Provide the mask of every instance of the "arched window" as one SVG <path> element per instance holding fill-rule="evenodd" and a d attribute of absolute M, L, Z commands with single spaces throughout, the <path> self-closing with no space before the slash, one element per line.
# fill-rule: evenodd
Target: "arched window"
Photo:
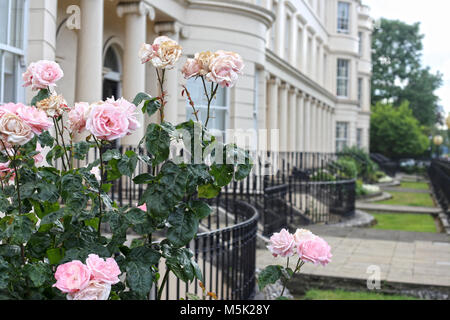
<path fill-rule="evenodd" d="M 103 100 L 114 96 L 116 99 L 121 97 L 121 69 L 120 56 L 114 46 L 109 46 L 106 52 L 104 59 L 104 66 L 103 95 Z"/>

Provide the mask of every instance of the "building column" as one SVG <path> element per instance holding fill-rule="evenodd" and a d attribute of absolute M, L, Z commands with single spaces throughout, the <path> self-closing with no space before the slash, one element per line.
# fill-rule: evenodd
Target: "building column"
<path fill-rule="evenodd" d="M 288 151 L 292 152 L 296 150 L 296 139 L 297 137 L 296 130 L 297 124 L 296 126 L 297 114 L 297 93 L 298 89 L 292 88 L 289 90 L 288 123 Z"/>
<path fill-rule="evenodd" d="M 332 108 L 330 115 L 330 119 L 331 123 L 330 127 L 331 129 L 331 150 L 332 152 L 336 152 L 336 125 L 335 112 L 335 108 Z"/>
<path fill-rule="evenodd" d="M 273 131 L 271 130 L 279 130 L 278 123 L 278 105 L 279 107 L 278 98 L 278 92 L 280 84 L 279 78 L 271 78 L 267 81 L 268 87 L 267 94 L 268 92 L 267 107 L 267 112 L 266 125 L 268 132 L 268 136 L 269 150 L 279 150 L 279 141 L 277 142 L 278 146 L 274 146 L 275 141 L 272 141 L 271 138 Z"/>
<path fill-rule="evenodd" d="M 54 61 L 55 59 L 56 46 L 57 14 L 57 1 L 29 1 L 29 16 L 28 33 L 26 63 L 28 66 L 31 62 L 35 62 L 41 60 L 47 60 Z M 30 87 L 26 89 L 26 101 L 29 103 L 36 94 Z"/>
<path fill-rule="evenodd" d="M 316 152 L 317 150 L 317 109 L 316 102 L 315 98 L 311 98 L 310 107 L 311 117 L 310 115 L 311 120 L 310 139 L 310 151 L 312 152 Z"/>
<path fill-rule="evenodd" d="M 297 99 L 297 112 L 296 114 L 297 116 L 295 129 L 296 133 L 296 151 L 305 151 L 304 148 L 304 132 L 303 134 L 304 126 L 304 103 L 303 94 L 302 92 L 298 92 Z"/>
<path fill-rule="evenodd" d="M 332 138 L 331 135 L 331 121 L 330 110 L 330 106 L 326 105 L 326 136 L 325 144 L 326 152 L 331 152 L 331 146 L 330 142 Z"/>
<path fill-rule="evenodd" d="M 179 63 L 176 63 L 173 69 L 166 70 L 165 77 L 165 89 L 169 95 L 166 96 L 167 102 L 164 111 L 165 121 L 173 123 L 178 123 L 178 96 L 180 92 L 178 84 Z M 155 24 L 155 32 L 161 36 L 166 36 L 179 43 L 179 35 L 181 27 L 180 27 L 179 23 L 174 21 L 175 22 L 164 22 Z"/>
<path fill-rule="evenodd" d="M 323 146 L 324 126 L 323 110 L 323 106 L 321 102 L 319 100 L 317 103 L 317 133 L 317 151 L 319 152 L 323 152 Z"/>
<path fill-rule="evenodd" d="M 286 82 L 280 86 L 279 91 L 279 108 L 278 127 L 280 131 L 280 151 L 284 152 L 287 151 L 288 143 L 287 145 L 288 125 L 288 90 L 289 86 Z"/>
<path fill-rule="evenodd" d="M 275 51 L 278 55 L 280 57 L 284 56 L 283 55 L 284 47 L 285 29 L 284 31 L 286 17 L 285 16 L 285 5 L 284 0 L 279 0 L 277 6 L 276 20 L 275 22 L 276 26 L 275 43 Z"/>
<path fill-rule="evenodd" d="M 292 66 L 296 66 L 297 55 L 298 41 L 302 41 L 302 39 L 298 39 L 298 21 L 294 12 L 291 17 L 291 24 L 290 29 L 291 27 L 290 40 L 290 45 L 289 60 Z"/>
<path fill-rule="evenodd" d="M 117 6 L 117 13 L 119 17 L 125 17 L 125 40 L 123 76 L 123 97 L 129 101 L 133 101 L 134 97 L 141 92 L 145 92 L 145 65 L 140 62 L 136 55 L 142 44 L 146 42 L 147 15 L 151 18 L 154 13 L 153 9 L 142 1 L 128 3 L 119 3 Z M 137 145 L 140 139 L 144 134 L 145 130 L 144 121 L 144 115 L 138 108 L 136 115 L 141 127 L 132 134 L 121 139 L 121 144 L 132 145 Z"/>
<path fill-rule="evenodd" d="M 303 125 L 303 147 L 304 145 L 303 151 L 308 152 L 312 151 L 311 150 L 311 102 L 311 98 L 309 95 L 305 95 L 303 101 L 304 110 Z"/>
<path fill-rule="evenodd" d="M 103 69 L 103 32 L 104 18 L 103 1 L 80 0 L 81 18 L 81 29 L 78 33 L 77 71 L 76 84 L 76 101 L 92 103 L 102 99 L 102 95 L 103 77 L 102 73 Z"/>

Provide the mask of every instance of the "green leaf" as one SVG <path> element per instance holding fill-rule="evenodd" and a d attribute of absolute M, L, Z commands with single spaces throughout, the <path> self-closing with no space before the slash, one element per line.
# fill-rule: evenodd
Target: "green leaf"
<path fill-rule="evenodd" d="M 138 208 L 133 208 L 126 212 L 124 216 L 126 221 L 130 224 L 132 225 L 145 223 L 147 220 L 147 213 L 142 210 Z"/>
<path fill-rule="evenodd" d="M 33 234 L 27 244 L 27 250 L 30 254 L 31 256 L 35 258 L 40 259 L 46 256 L 46 252 L 49 248 L 51 245 L 51 238 L 49 233 L 38 232 Z"/>
<path fill-rule="evenodd" d="M 161 127 L 161 125 L 154 123 L 148 125 L 145 137 L 146 148 L 149 153 L 154 156 L 153 161 L 155 165 L 159 164 L 167 159 L 169 155 L 170 151 L 170 137 L 168 133 Z"/>
<path fill-rule="evenodd" d="M 41 223 L 41 225 L 49 224 L 53 223 L 57 220 L 61 219 L 63 217 L 67 214 L 64 209 L 59 209 L 59 210 L 48 214 L 42 218 Z"/>
<path fill-rule="evenodd" d="M 142 108 L 142 112 L 146 113 L 150 116 L 151 116 L 158 111 L 161 107 L 161 103 L 159 99 L 160 98 L 152 98 L 154 99 L 147 100 Z"/>
<path fill-rule="evenodd" d="M 18 243 L 22 244 L 28 241 L 35 230 L 35 224 L 26 216 L 22 215 L 20 216 L 15 216 L 13 221 L 11 225 L 6 228 L 8 229 L 4 232 L 10 236 L 13 243 Z"/>
<path fill-rule="evenodd" d="M 82 181 L 82 177 L 79 175 L 72 174 L 68 174 L 64 176 L 63 176 L 61 180 L 61 187 L 64 192 L 70 193 L 74 192 L 78 192 L 83 189 Z"/>
<path fill-rule="evenodd" d="M 142 92 L 139 92 L 135 97 L 132 103 L 137 107 L 143 102 L 141 101 L 152 99 L 152 97 L 146 93 Z"/>
<path fill-rule="evenodd" d="M 117 167 L 120 173 L 127 176 L 132 177 L 136 168 L 137 163 L 138 159 L 136 154 L 133 151 L 129 150 L 122 157 L 117 163 Z"/>
<path fill-rule="evenodd" d="M 283 267 L 278 265 L 270 265 L 260 272 L 258 279 L 258 285 L 260 290 L 262 290 L 269 284 L 273 284 L 278 280 L 280 279 L 282 275 L 282 271 L 281 271 Z"/>
<path fill-rule="evenodd" d="M 19 246 L 17 245 L 13 245 L 4 244 L 0 245 L 0 256 L 7 257 L 19 256 L 21 254 L 21 250 Z"/>
<path fill-rule="evenodd" d="M 40 89 L 38 93 L 35 97 L 34 96 L 30 104 L 32 106 L 36 106 L 37 103 L 49 97 L 50 95 L 50 93 L 48 89 Z"/>
<path fill-rule="evenodd" d="M 7 261 L 3 259 L 4 258 L 0 256 L 0 289 L 6 289 L 9 283 L 9 265 Z"/>
<path fill-rule="evenodd" d="M 211 207 L 205 202 L 200 200 L 192 200 L 189 204 L 190 207 L 196 218 L 199 220 L 203 219 L 209 216 L 212 211 Z"/>
<path fill-rule="evenodd" d="M 181 248 L 177 249 L 175 248 L 165 249 L 166 264 L 169 269 L 181 280 L 187 283 L 193 280 L 198 270 L 194 270 L 191 260 L 193 253 L 189 249 L 185 248 Z"/>
<path fill-rule="evenodd" d="M 200 185 L 198 188 L 198 197 L 200 198 L 204 198 L 208 199 L 215 198 L 220 192 L 221 188 L 212 184 L 206 184 L 204 185 Z"/>
<path fill-rule="evenodd" d="M 153 275 L 151 270 L 149 266 L 139 261 L 134 260 L 127 263 L 126 268 L 126 280 L 128 285 L 130 289 L 136 292 L 141 295 L 147 295 L 152 287 Z"/>
<path fill-rule="evenodd" d="M 153 249 L 146 246 L 140 246 L 134 248 L 130 250 L 128 257 L 131 260 L 138 261 L 148 266 L 154 265 L 158 265 L 161 255 L 159 252 Z"/>
<path fill-rule="evenodd" d="M 84 160 L 89 151 L 91 144 L 85 141 L 81 141 L 74 144 L 74 157 L 75 159 Z"/>
<path fill-rule="evenodd" d="M 102 154 L 103 161 L 106 162 L 112 159 L 120 160 L 122 158 L 122 154 L 116 149 L 110 149 L 106 151 Z"/>
<path fill-rule="evenodd" d="M 176 247 L 181 247 L 186 245 L 193 239 L 197 232 L 198 228 L 198 219 L 190 212 L 182 207 L 177 209 L 174 213 L 170 214 L 168 220 L 171 226 L 167 229 L 167 239 Z"/>
<path fill-rule="evenodd" d="M 220 187 L 222 187 L 228 185 L 232 180 L 233 179 L 234 167 L 232 164 L 213 164 L 210 170 L 210 174 L 215 178 L 216 184 Z"/>
<path fill-rule="evenodd" d="M 51 280 L 52 276 L 52 271 L 51 266 L 40 261 L 39 262 L 25 265 L 25 271 L 35 287 L 40 287 L 44 285 L 46 281 L 47 281 Z"/>
<path fill-rule="evenodd" d="M 149 173 L 144 173 L 139 175 L 132 179 L 135 184 L 147 184 L 151 182 L 155 179 L 155 177 Z"/>
<path fill-rule="evenodd" d="M 235 175 L 235 179 L 239 181 L 245 179 L 250 173 L 253 167 L 253 165 L 251 164 L 238 164 L 236 170 Z"/>
<path fill-rule="evenodd" d="M 38 136 L 38 140 L 41 146 L 44 147 L 53 147 L 55 139 L 52 137 L 48 131 L 44 131 Z"/>
<path fill-rule="evenodd" d="M 42 201 L 55 202 L 59 199 L 59 193 L 57 188 L 56 185 L 44 182 L 36 184 L 37 192 L 33 197 L 33 199 Z"/>
<path fill-rule="evenodd" d="M 62 248 L 51 248 L 53 249 L 49 249 L 46 251 L 48 259 L 50 264 L 55 265 L 59 263 L 62 259 L 64 256 L 64 249 Z"/>

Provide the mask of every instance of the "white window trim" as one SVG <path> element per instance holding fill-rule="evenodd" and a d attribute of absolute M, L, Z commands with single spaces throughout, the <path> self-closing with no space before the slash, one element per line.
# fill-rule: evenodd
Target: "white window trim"
<path fill-rule="evenodd" d="M 17 57 L 19 62 L 14 66 L 16 69 L 15 90 L 14 94 L 16 102 L 25 102 L 25 90 L 22 85 L 23 83 L 21 75 L 25 71 L 26 65 L 26 56 L 28 40 L 29 0 L 23 0 L 23 28 L 22 49 L 15 47 L 9 45 L 10 38 L 11 5 L 12 0 L 8 0 L 8 20 L 6 33 L 6 43 L 0 43 L 0 103 L 7 103 L 13 101 L 4 101 L 4 77 L 5 61 L 4 52 L 10 53 Z"/>
<path fill-rule="evenodd" d="M 336 137 L 335 141 L 336 147 L 336 151 L 341 151 L 339 147 L 340 144 L 343 144 L 344 147 L 349 145 L 349 122 L 341 121 L 337 121 L 336 124 Z M 338 133 L 338 129 L 340 124 L 345 124 L 345 132 L 344 137 L 339 137 Z"/>

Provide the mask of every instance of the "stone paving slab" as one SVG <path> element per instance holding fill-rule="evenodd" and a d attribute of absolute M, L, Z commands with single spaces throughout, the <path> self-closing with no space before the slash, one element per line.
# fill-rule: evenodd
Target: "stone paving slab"
<path fill-rule="evenodd" d="M 356 208 L 361 210 L 365 210 L 381 212 L 409 213 L 424 214 L 435 214 L 435 215 L 439 214 L 442 210 L 441 208 L 429 207 L 417 207 L 411 206 L 393 205 L 383 204 L 367 203 L 356 201 Z"/>
<path fill-rule="evenodd" d="M 431 190 L 423 189 L 416 189 L 397 187 L 382 187 L 382 190 L 387 191 L 399 192 L 410 193 L 425 193 L 430 194 L 432 193 Z"/>
<path fill-rule="evenodd" d="M 406 243 L 411 243 L 415 241 L 431 241 L 437 243 L 450 243 L 450 235 L 443 233 L 436 233 L 416 232 L 393 230 L 384 230 L 367 228 L 347 227 L 336 227 L 332 225 L 311 225 L 305 227 L 314 233 L 320 235 L 344 238 L 348 241 L 359 241 L 356 239 L 364 239 L 383 240 L 400 242 L 397 246 L 397 248 L 409 245 Z"/>
<path fill-rule="evenodd" d="M 450 287 L 450 242 L 416 241 L 408 243 L 397 241 L 349 238 L 344 238 L 319 234 L 331 245 L 333 255 L 332 262 L 325 267 L 317 266 L 307 263 L 302 267 L 302 273 L 306 274 L 363 280 L 371 276 L 367 269 L 371 266 L 378 266 L 380 271 L 381 281 L 427 285 L 436 285 Z M 286 260 L 280 257 L 274 258 L 268 250 L 261 249 L 257 251 L 257 267 L 261 269 L 270 264 L 278 264 L 285 265 Z"/>

